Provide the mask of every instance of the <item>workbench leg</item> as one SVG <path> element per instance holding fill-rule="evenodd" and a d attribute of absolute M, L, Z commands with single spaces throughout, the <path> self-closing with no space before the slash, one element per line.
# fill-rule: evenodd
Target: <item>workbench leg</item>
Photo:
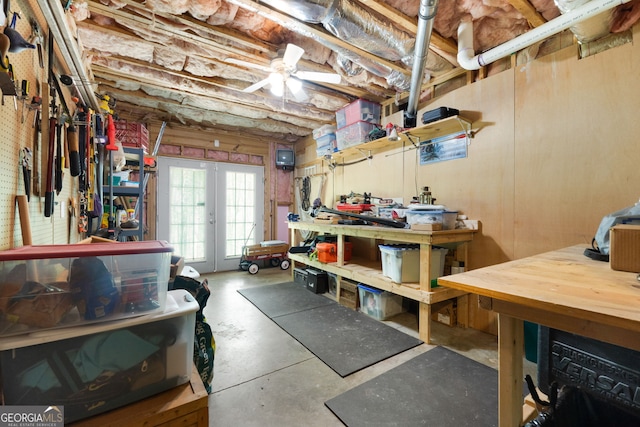
<path fill-rule="evenodd" d="M 498 347 L 499 367 L 498 372 L 499 378 L 498 391 L 499 427 L 512 427 L 522 425 L 523 414 L 522 410 L 523 400 L 522 396 L 523 384 L 523 368 L 524 336 L 523 321 L 503 314 L 498 313 Z"/>
<path fill-rule="evenodd" d="M 419 334 L 419 339 L 420 339 L 427 344 L 430 344 L 431 320 L 431 305 L 426 303 L 420 302 L 419 305 L 418 326 Z"/>

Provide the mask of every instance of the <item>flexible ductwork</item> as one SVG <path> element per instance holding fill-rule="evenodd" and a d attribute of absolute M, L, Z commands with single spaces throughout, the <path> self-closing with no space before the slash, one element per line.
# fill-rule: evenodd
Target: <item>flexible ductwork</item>
<path fill-rule="evenodd" d="M 438 0 L 421 0 L 420 5 L 418 27 L 414 52 L 414 58 L 412 71 L 411 86 L 407 109 L 404 116 L 404 127 L 416 127 L 416 116 L 422 84 L 424 77 L 424 70 L 433 27 L 433 20 L 437 11 Z"/>
<path fill-rule="evenodd" d="M 598 39 L 610 33 L 613 9 L 609 9 L 570 27 L 571 32 L 575 35 L 579 43 L 586 43 Z M 563 15 L 589 2 L 591 0 L 555 0 L 554 2 Z"/>
<path fill-rule="evenodd" d="M 263 0 L 264 3 L 301 21 L 312 23 L 321 23 L 327 31 L 339 38 L 363 50 L 391 61 L 401 61 L 407 65 L 411 65 L 413 58 L 414 39 L 407 34 L 397 29 L 387 20 L 381 20 L 350 0 Z M 339 55 L 341 61 L 348 60 L 377 76 L 385 78 L 388 84 L 400 90 L 408 90 L 410 86 L 410 81 L 408 77 L 386 66 L 364 58 L 354 53 L 313 35 L 304 33 L 304 35 L 329 48 Z M 352 75 L 357 72 L 352 67 L 347 71 Z M 282 23 L 283 26 L 288 27 L 286 23 Z M 297 29 L 290 27 L 293 31 Z"/>
<path fill-rule="evenodd" d="M 460 23 L 458 30 L 458 63 L 467 70 L 476 70 L 499 59 L 503 58 L 567 29 L 583 22 L 595 16 L 622 4 L 627 3 L 631 0 L 594 0 L 571 10 L 540 26 L 535 28 L 520 36 L 505 43 L 480 54 L 474 56 L 473 39 L 473 24 L 469 21 Z"/>

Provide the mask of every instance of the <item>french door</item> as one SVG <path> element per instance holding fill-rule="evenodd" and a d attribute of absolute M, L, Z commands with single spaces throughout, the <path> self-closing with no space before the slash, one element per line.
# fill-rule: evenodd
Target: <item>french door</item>
<path fill-rule="evenodd" d="M 157 233 L 158 239 L 170 242 L 176 254 L 185 258 L 185 264 L 191 266 L 200 273 L 238 269 L 243 246 L 263 240 L 264 172 L 263 167 L 162 157 L 158 160 L 158 180 Z"/>

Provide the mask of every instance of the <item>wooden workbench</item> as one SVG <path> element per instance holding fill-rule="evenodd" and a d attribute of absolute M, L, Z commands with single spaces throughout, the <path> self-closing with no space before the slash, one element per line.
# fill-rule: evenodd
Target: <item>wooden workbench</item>
<path fill-rule="evenodd" d="M 636 278 L 637 274 L 611 270 L 608 263 L 592 260 L 582 255 L 586 245 L 579 245 L 522 259 L 437 279 L 443 286 L 461 290 L 490 298 L 489 305 L 498 315 L 499 389 L 499 426 L 505 427 L 522 425 L 522 396 L 524 339 L 523 320 L 529 321 L 635 350 L 640 351 L 640 283 Z"/>
<path fill-rule="evenodd" d="M 458 323 L 467 326 L 467 301 L 466 292 L 440 287 L 431 288 L 431 246 L 449 246 L 456 247 L 459 253 L 459 260 L 467 262 L 467 244 L 478 230 L 474 229 L 462 229 L 438 231 L 421 231 L 399 228 L 353 225 L 321 224 L 306 222 L 288 222 L 291 233 L 291 242 L 294 247 L 298 241 L 296 230 L 335 235 L 337 239 L 337 262 L 324 263 L 311 259 L 305 254 L 288 254 L 293 263 L 298 262 L 335 274 L 338 278 L 338 282 L 336 299 L 340 301 L 340 280 L 343 278 L 370 285 L 376 288 L 412 299 L 419 303 L 418 323 L 420 340 L 430 343 L 431 304 L 458 297 Z M 420 248 L 419 260 L 420 276 L 420 283 L 396 283 L 383 274 L 380 261 L 373 261 L 354 257 L 347 262 L 344 258 L 344 245 L 346 237 L 365 239 L 373 243 L 374 253 L 378 253 L 377 241 L 381 241 L 418 244 Z"/>
<path fill-rule="evenodd" d="M 123 427 L 127 426 L 164 427 L 174 426 L 189 427 L 208 427 L 208 395 L 195 365 L 192 370 L 192 375 L 189 382 L 148 398 L 117 409 L 112 410 L 99 415 L 69 424 L 68 427 Z"/>

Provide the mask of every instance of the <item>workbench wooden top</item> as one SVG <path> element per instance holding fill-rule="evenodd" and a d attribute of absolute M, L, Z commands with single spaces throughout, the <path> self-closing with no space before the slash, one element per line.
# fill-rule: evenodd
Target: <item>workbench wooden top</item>
<path fill-rule="evenodd" d="M 528 308 L 546 313 L 550 316 L 559 315 L 591 323 L 611 326 L 640 333 L 640 283 L 637 279 L 638 274 L 612 270 L 607 262 L 591 260 L 582 254 L 587 245 L 577 245 L 566 248 L 454 275 L 438 278 L 439 284 L 446 287 L 462 290 L 520 306 L 524 310 Z"/>

